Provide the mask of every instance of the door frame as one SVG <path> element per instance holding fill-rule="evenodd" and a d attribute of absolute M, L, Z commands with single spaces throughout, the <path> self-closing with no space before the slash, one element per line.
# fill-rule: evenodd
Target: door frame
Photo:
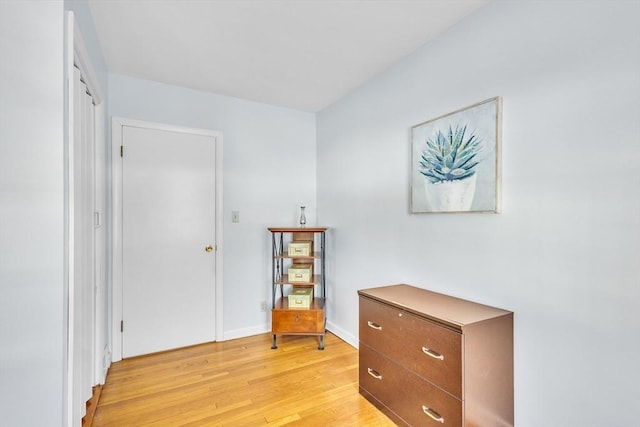
<path fill-rule="evenodd" d="M 122 159 L 121 155 L 122 137 L 122 128 L 126 126 L 210 136 L 215 138 L 215 226 L 215 285 L 214 289 L 215 309 L 215 341 L 220 340 L 223 336 L 223 230 L 223 134 L 219 131 L 195 128 L 117 117 L 112 117 L 112 192 L 113 214 L 112 233 L 113 239 L 112 286 L 112 361 L 118 361 L 122 359 L 122 343 L 121 322 L 123 318 L 123 235 L 122 214 L 123 210 L 122 189 Z"/>
<path fill-rule="evenodd" d="M 108 264 L 107 236 L 103 226 L 93 226 L 92 253 L 90 268 L 92 272 L 91 295 L 93 305 L 89 319 L 83 318 L 74 303 L 76 260 L 74 256 L 74 243 L 76 231 L 73 220 L 75 205 L 82 201 L 75 198 L 74 187 L 82 179 L 74 173 L 74 162 L 73 153 L 75 144 L 74 133 L 74 92 L 80 90 L 74 83 L 74 65 L 80 69 L 85 84 L 91 94 L 94 105 L 93 111 L 94 121 L 93 133 L 94 163 L 93 175 L 90 179 L 93 215 L 97 208 L 96 199 L 101 198 L 106 201 L 106 186 L 97 188 L 94 183 L 98 174 L 104 175 L 107 169 L 106 158 L 100 160 L 95 157 L 97 149 L 105 146 L 105 103 L 93 63 L 73 11 L 65 11 L 64 37 L 65 51 L 64 67 L 66 99 L 64 113 L 65 130 L 64 153 L 64 249 L 63 253 L 64 273 L 64 312 L 63 325 L 65 346 L 63 356 L 63 417 L 62 422 L 64 426 L 74 426 L 82 420 L 73 419 L 75 414 L 84 413 L 84 401 L 81 408 L 76 407 L 76 395 L 92 390 L 77 390 L 73 383 L 78 370 L 78 364 L 73 351 L 74 342 L 82 338 L 75 335 L 73 322 L 78 319 L 91 322 L 92 348 L 92 360 L 87 361 L 91 371 L 89 380 L 92 386 L 104 383 L 108 366 L 108 349 L 102 347 L 107 341 L 106 332 L 103 327 L 106 323 L 105 313 L 95 309 L 107 302 L 103 299 L 105 289 L 108 285 L 104 276 L 97 277 L 94 270 L 96 260 L 100 259 L 103 266 Z M 95 235 L 96 231 L 102 233 L 104 246 L 97 247 Z M 106 206 L 102 203 L 99 215 L 105 216 Z M 100 288 L 97 282 L 102 279 Z"/>

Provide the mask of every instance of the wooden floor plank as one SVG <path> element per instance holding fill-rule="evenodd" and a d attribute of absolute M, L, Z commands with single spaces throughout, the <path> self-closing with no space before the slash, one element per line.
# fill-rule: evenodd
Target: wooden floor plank
<path fill-rule="evenodd" d="M 152 426 L 162 427 L 231 426 L 359 426 L 385 427 L 395 425 L 358 393 L 358 351 L 329 332 L 325 338 L 325 350 L 317 351 L 317 339 L 313 337 L 288 336 L 279 337 L 278 348 L 271 350 L 271 333 L 217 343 L 210 343 L 116 362 L 110 368 L 93 421 L 93 427 Z"/>

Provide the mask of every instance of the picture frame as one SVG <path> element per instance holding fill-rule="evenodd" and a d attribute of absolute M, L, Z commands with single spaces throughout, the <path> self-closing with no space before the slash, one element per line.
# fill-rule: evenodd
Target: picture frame
<path fill-rule="evenodd" d="M 478 212 L 499 213 L 501 208 L 501 129 L 502 101 L 501 97 L 494 97 L 416 125 L 411 127 L 411 164 L 410 207 L 411 213 L 445 213 Z"/>

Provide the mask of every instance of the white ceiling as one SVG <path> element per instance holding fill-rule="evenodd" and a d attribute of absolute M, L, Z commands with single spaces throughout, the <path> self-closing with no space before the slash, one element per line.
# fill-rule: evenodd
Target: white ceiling
<path fill-rule="evenodd" d="M 319 111 L 449 28 L 467 15 L 486 4 L 490 0 L 88 0 L 109 72 L 311 112 Z"/>

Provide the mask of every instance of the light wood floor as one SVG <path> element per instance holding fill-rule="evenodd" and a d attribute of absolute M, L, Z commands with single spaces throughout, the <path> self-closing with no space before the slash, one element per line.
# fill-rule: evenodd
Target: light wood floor
<path fill-rule="evenodd" d="M 98 405 L 93 423 L 93 427 L 110 426 L 125 427 L 136 426 L 394 426 L 392 422 L 358 393 L 358 351 L 332 334 L 325 336 L 325 351 L 317 350 L 318 343 L 316 337 L 278 336 L 278 349 L 271 350 L 271 334 L 264 334 L 225 342 L 207 344 L 124 360 L 113 364 L 110 369 Z"/>

